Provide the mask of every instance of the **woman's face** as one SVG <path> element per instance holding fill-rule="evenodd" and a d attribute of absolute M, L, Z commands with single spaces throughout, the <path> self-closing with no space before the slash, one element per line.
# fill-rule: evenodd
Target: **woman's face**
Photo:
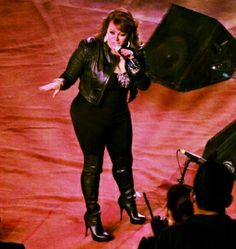
<path fill-rule="evenodd" d="M 107 43 L 110 48 L 111 48 L 112 52 L 115 52 L 116 54 L 116 50 L 115 49 L 117 45 L 119 45 L 121 46 L 125 44 L 127 38 L 127 34 L 119 30 L 118 26 L 117 26 L 112 22 L 111 21 L 108 27 L 106 36 L 107 38 Z"/>

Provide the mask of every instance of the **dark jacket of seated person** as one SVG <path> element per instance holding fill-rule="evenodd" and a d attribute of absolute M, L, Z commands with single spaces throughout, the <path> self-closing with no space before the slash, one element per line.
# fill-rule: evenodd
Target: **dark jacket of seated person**
<path fill-rule="evenodd" d="M 232 202 L 232 191 L 234 183 L 234 176 L 225 165 L 213 162 L 208 162 L 208 161 L 199 167 L 194 179 L 193 187 L 193 191 L 191 195 L 194 211 L 194 215 L 180 224 L 177 224 L 169 227 L 162 232 L 155 246 L 156 249 L 216 249 L 220 248 L 225 249 L 235 249 L 236 224 L 236 220 L 231 218 L 226 213 L 226 208 L 230 206 Z"/>
<path fill-rule="evenodd" d="M 167 227 L 174 224 L 181 222 L 186 219 L 193 214 L 193 207 L 192 203 L 190 199 L 190 194 L 192 190 L 191 186 L 184 184 L 174 184 L 168 189 L 166 199 L 166 212 L 165 219 L 163 219 L 159 216 L 155 216 L 151 223 L 152 230 L 154 235 L 147 238 L 145 237 L 142 238 L 139 244 L 138 249 L 153 249 L 155 245 L 155 242 L 158 238 L 163 230 Z"/>

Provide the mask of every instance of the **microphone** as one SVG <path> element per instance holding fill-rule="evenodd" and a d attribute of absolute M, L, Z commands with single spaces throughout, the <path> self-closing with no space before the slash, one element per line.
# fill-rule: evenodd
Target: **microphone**
<path fill-rule="evenodd" d="M 141 68 L 139 62 L 138 63 L 137 59 L 133 58 L 131 59 L 127 57 L 122 55 L 121 52 L 122 46 L 117 44 L 115 47 L 115 51 L 119 53 L 125 60 L 130 71 L 133 75 L 137 74 L 140 70 Z"/>
<path fill-rule="evenodd" d="M 190 159 L 190 161 L 194 162 L 198 164 L 202 164 L 207 161 L 206 160 L 206 159 L 203 158 L 191 152 L 187 151 L 183 149 L 180 149 L 180 152 L 186 156 Z"/>

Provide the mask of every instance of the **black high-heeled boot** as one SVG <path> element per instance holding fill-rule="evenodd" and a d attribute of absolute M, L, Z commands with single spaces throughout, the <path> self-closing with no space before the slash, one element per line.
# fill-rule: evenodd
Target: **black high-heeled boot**
<path fill-rule="evenodd" d="M 142 224 L 145 222 L 146 218 L 145 216 L 139 213 L 138 213 L 136 204 L 135 199 L 136 198 L 134 188 L 134 184 L 132 170 L 132 160 L 123 160 L 123 158 L 118 159 L 120 160 L 112 160 L 114 161 L 113 170 L 113 175 L 118 185 L 121 194 L 118 200 L 118 202 L 120 209 L 120 220 L 122 220 L 123 209 L 124 210 L 126 211 L 130 218 L 130 222 L 133 224 Z"/>
<path fill-rule="evenodd" d="M 85 227 L 86 225 L 85 236 L 89 235 L 88 234 L 88 229 L 90 229 L 91 235 L 93 240 L 99 242 L 105 242 L 109 241 L 113 239 L 112 235 L 111 235 L 105 231 L 104 231 L 100 217 L 100 216 L 99 212 L 97 215 L 93 214 L 93 216 L 91 216 L 85 215 L 84 220 L 85 218 Z"/>
<path fill-rule="evenodd" d="M 81 184 L 83 193 L 85 200 L 87 210 L 85 216 L 84 215 L 85 225 L 85 235 L 86 237 L 88 233 L 88 229 L 90 229 L 92 238 L 94 241 L 103 242 L 109 241 L 113 239 L 113 237 L 103 229 L 103 228 L 100 215 L 100 206 L 98 203 L 99 184 L 100 178 L 100 174 L 95 171 L 94 173 L 94 169 L 92 166 L 91 168 L 87 167 L 86 170 L 87 171 L 83 170 L 81 177 Z"/>
<path fill-rule="evenodd" d="M 133 193 L 132 195 L 132 191 L 128 191 L 125 193 L 130 192 L 130 194 L 123 196 L 121 195 L 118 200 L 118 203 L 120 207 L 120 220 L 122 220 L 123 209 L 124 210 L 125 210 L 129 216 L 131 224 L 141 224 L 145 223 L 146 219 L 146 217 L 138 212 L 135 200 L 135 197 Z"/>

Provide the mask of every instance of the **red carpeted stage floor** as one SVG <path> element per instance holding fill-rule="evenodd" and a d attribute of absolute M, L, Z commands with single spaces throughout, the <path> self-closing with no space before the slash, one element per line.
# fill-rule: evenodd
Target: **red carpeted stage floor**
<path fill-rule="evenodd" d="M 201 155 L 207 141 L 228 124 L 235 119 L 236 101 L 235 102 L 236 82 L 232 79 L 188 92 L 178 92 L 154 81 L 146 92 L 140 92 L 138 97 L 130 106 L 132 113 L 134 132 L 133 150 L 134 158 L 134 174 L 136 190 L 141 195 L 137 199 L 138 208 L 149 218 L 144 225 L 131 225 L 126 214 L 119 221 L 119 209 L 117 204 L 118 190 L 111 173 L 111 162 L 106 154 L 101 182 L 99 199 L 102 207 L 102 217 L 105 228 L 114 234 L 116 240 L 106 243 L 97 243 L 84 235 L 85 229 L 83 218 L 85 208 L 80 185 L 80 176 L 82 168 L 82 155 L 71 124 L 69 113 L 70 104 L 77 91 L 78 83 L 67 91 L 59 94 L 55 99 L 51 99 L 51 93 L 39 92 L 39 86 L 48 83 L 63 71 L 69 57 L 81 38 L 94 34 L 103 17 L 111 10 L 121 6 L 129 9 L 139 21 L 141 38 L 146 43 L 172 2 L 216 18 L 235 36 L 236 32 L 236 0 L 222 1 L 210 0 L 200 4 L 199 1 L 145 1 L 108 1 L 56 0 L 51 1 L 35 0 L 22 1 L 12 0 L 8 1 L 0 0 L 0 7 L 0 80 L 0 120 L 1 137 L 0 150 L 1 154 L 0 183 L 0 195 L 1 241 L 12 241 L 22 243 L 29 249 L 52 249 L 103 248 L 136 249 L 141 237 L 151 235 L 150 214 L 141 193 L 146 192 L 155 215 L 163 214 L 166 190 L 170 184 L 176 183 L 180 173 L 176 157 L 176 149 L 182 148 Z M 192 178 L 197 166 L 192 163 L 187 171 L 185 182 L 191 184 Z M 227 213 L 236 218 L 236 202 L 234 201 Z M 186 158 L 182 154 L 179 159 L 182 167 Z"/>

